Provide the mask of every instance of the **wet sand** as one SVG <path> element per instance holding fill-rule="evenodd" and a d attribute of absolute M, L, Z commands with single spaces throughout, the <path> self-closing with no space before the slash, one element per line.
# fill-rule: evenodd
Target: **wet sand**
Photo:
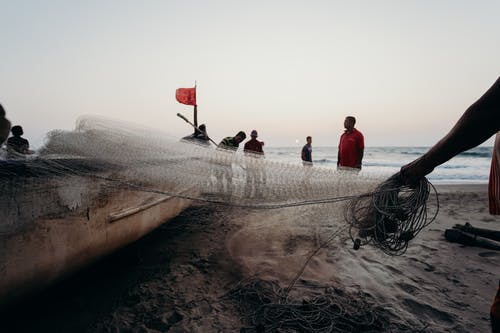
<path fill-rule="evenodd" d="M 296 274 L 308 253 L 315 248 L 328 226 L 312 223 L 311 208 L 266 212 L 244 211 L 234 208 L 195 204 L 179 216 L 139 241 L 51 288 L 11 306 L 1 313 L 1 330 L 5 332 L 239 332 L 241 328 L 250 326 L 248 314 L 241 311 L 236 300 L 226 295 L 238 282 L 251 276 L 267 279 L 276 279 L 286 284 Z M 432 332 L 489 332 L 489 308 L 500 278 L 500 252 L 450 243 L 444 239 L 443 232 L 455 224 L 469 222 L 478 227 L 500 230 L 500 218 L 488 215 L 486 185 L 451 185 L 439 186 L 440 210 L 437 219 L 411 242 L 407 252 L 401 256 L 389 256 L 368 245 L 355 252 L 345 235 L 322 250 L 311 260 L 300 281 L 318 285 L 331 285 L 353 295 L 362 291 L 374 303 L 388 310 L 394 321 L 404 321 L 413 325 L 415 331 Z"/>

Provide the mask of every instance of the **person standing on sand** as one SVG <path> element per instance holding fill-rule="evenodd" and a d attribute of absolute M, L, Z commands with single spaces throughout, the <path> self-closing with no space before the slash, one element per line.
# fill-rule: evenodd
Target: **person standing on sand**
<path fill-rule="evenodd" d="M 251 130 L 251 139 L 245 143 L 244 147 L 244 151 L 246 156 L 252 157 L 247 164 L 246 173 L 246 181 L 245 192 L 246 196 L 250 197 L 252 192 L 252 188 L 256 189 L 255 190 L 255 196 L 262 196 L 262 187 L 266 182 L 266 176 L 265 171 L 261 163 L 264 156 L 264 152 L 262 147 L 264 146 L 264 142 L 257 140 L 258 134 L 256 130 Z"/>
<path fill-rule="evenodd" d="M 244 152 L 246 153 L 250 153 L 256 155 L 264 155 L 263 149 L 262 147 L 264 146 L 264 142 L 259 141 L 257 140 L 258 134 L 256 130 L 252 130 L 251 133 L 251 139 L 245 143 L 244 148 Z"/>
<path fill-rule="evenodd" d="M 312 138 L 311 136 L 307 136 L 306 138 L 306 142 L 307 142 L 303 147 L 301 152 L 301 156 L 303 163 L 304 166 L 310 166 L 314 165 L 312 163 Z"/>
<path fill-rule="evenodd" d="M 474 103 L 467 109 L 448 134 L 433 146 L 425 154 L 401 168 L 400 175 L 403 184 L 411 185 L 432 172 L 434 168 L 444 163 L 460 153 L 480 145 L 496 133 L 491 165 L 488 189 L 489 197 L 489 210 L 491 215 L 500 215 L 500 93 L 500 76 L 493 85 Z M 500 332 L 500 314 L 499 297 L 498 293 L 491 307 L 491 316 L 493 332 Z"/>
<path fill-rule="evenodd" d="M 340 140 L 338 147 L 337 167 L 341 169 L 344 168 L 350 168 L 361 169 L 363 156 L 364 152 L 364 139 L 363 134 L 354 127 L 356 122 L 355 117 L 351 116 L 347 116 L 344 121 L 345 132 L 341 135 Z"/>
<path fill-rule="evenodd" d="M 11 125 L 10 121 L 5 117 L 6 115 L 5 111 L 2 105 L 0 103 L 0 148 L 4 142 L 7 138 L 9 134 Z"/>

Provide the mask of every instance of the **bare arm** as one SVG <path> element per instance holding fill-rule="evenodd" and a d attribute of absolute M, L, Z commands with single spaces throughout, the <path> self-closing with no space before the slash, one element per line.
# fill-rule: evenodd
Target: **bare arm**
<path fill-rule="evenodd" d="M 458 154 L 479 145 L 500 130 L 500 77 L 485 94 L 477 101 L 469 107 L 448 134 L 437 143 L 426 153 L 416 160 L 406 165 L 401 168 L 401 175 L 405 183 L 412 183 L 430 173 L 437 166 L 447 161 Z"/>

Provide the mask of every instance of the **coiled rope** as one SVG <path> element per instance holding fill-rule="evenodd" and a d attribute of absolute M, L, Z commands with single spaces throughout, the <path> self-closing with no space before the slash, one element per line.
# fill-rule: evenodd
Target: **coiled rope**
<path fill-rule="evenodd" d="M 409 242 L 425 227 L 434 221 L 439 211 L 439 201 L 436 189 L 426 178 L 422 178 L 419 182 L 411 186 L 403 185 L 399 172 L 378 186 L 370 197 L 359 197 L 350 201 L 345 212 L 345 218 L 350 226 L 349 234 L 355 244 L 361 245 L 370 243 L 390 255 L 400 255 L 405 253 Z M 429 216 L 427 203 L 431 190 L 435 193 L 436 203 L 435 212 Z"/>

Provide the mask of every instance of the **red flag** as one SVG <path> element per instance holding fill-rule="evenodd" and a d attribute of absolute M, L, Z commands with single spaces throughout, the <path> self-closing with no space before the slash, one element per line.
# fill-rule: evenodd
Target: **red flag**
<path fill-rule="evenodd" d="M 183 104 L 196 106 L 196 87 L 192 88 L 178 88 L 176 91 L 176 98 L 178 102 Z"/>

